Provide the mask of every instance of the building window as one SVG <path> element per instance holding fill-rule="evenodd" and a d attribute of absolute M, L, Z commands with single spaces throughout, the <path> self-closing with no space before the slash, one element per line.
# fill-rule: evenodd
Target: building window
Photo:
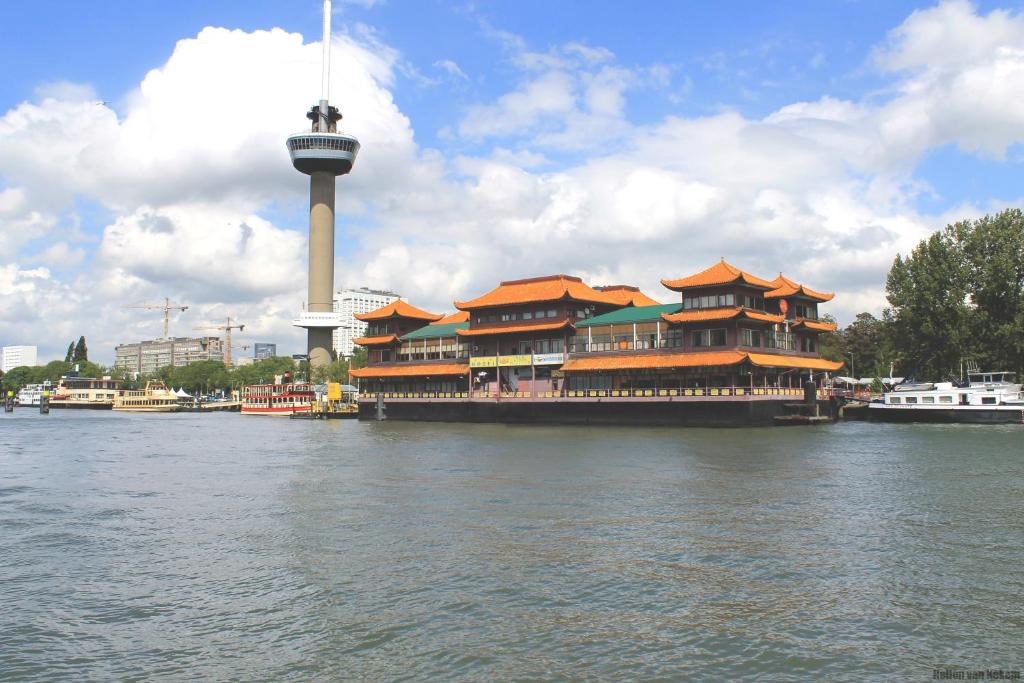
<path fill-rule="evenodd" d="M 812 353 L 816 351 L 816 342 L 814 338 L 808 337 L 802 337 L 800 340 L 801 351 L 804 352 Z"/>
<path fill-rule="evenodd" d="M 545 318 L 545 311 L 541 310 L 535 312 L 534 317 L 538 319 L 542 319 Z"/>
<path fill-rule="evenodd" d="M 758 347 L 762 346 L 762 331 L 743 328 L 741 330 L 741 345 L 751 347 Z"/>
<path fill-rule="evenodd" d="M 765 311 L 765 304 L 763 296 L 737 295 L 737 302 L 739 306 L 751 309 Z"/>
<path fill-rule="evenodd" d="M 553 318 L 557 317 L 558 313 L 556 310 L 548 310 L 547 313 L 547 317 L 549 318 Z"/>
<path fill-rule="evenodd" d="M 726 329 L 714 329 L 712 330 L 697 330 L 692 333 L 692 346 L 697 347 L 725 346 L 727 342 Z"/>
<path fill-rule="evenodd" d="M 523 320 L 531 320 L 533 317 L 533 313 L 529 311 L 527 311 L 522 313 L 522 316 Z"/>
<path fill-rule="evenodd" d="M 735 298 L 733 294 L 721 294 L 719 295 L 711 295 L 696 297 L 686 297 L 683 302 L 684 308 L 689 310 L 696 309 L 703 309 L 732 306 L 735 305 Z"/>
<path fill-rule="evenodd" d="M 797 304 L 794 306 L 795 312 L 795 316 L 798 318 L 802 318 L 816 320 L 817 318 L 817 314 L 816 305 Z"/>
<path fill-rule="evenodd" d="M 682 329 L 676 328 L 670 328 L 665 331 L 661 338 L 661 344 L 662 348 L 677 348 L 683 346 L 683 333 Z"/>

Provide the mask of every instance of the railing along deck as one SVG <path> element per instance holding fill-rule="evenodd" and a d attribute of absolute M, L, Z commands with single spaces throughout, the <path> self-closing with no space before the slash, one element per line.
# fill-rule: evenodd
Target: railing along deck
<path fill-rule="evenodd" d="M 473 400 L 490 401 L 519 400 L 542 401 L 579 401 L 583 402 L 606 399 L 616 401 L 650 401 L 667 400 L 671 401 L 732 400 L 758 400 L 803 399 L 803 389 L 789 388 L 712 387 L 706 388 L 636 389 L 545 391 L 534 392 L 526 391 L 506 392 L 483 391 L 463 392 L 366 392 L 359 395 L 359 401 L 376 401 L 379 394 L 386 400 Z M 832 396 L 833 389 L 817 389 L 817 399 L 826 400 Z"/>

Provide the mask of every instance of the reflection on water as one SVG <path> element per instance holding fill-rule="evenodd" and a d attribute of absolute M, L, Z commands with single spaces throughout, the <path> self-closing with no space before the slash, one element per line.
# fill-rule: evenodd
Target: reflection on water
<path fill-rule="evenodd" d="M 295 680 L 328 679 L 736 679 L 760 675 L 765 680 L 930 679 L 933 667 L 1021 668 L 1020 549 L 1024 536 L 1019 503 L 1024 492 L 1021 428 L 849 423 L 820 428 L 726 430 L 550 427 L 293 421 L 232 415 L 17 414 L 0 419 L 0 679 L 168 678 Z"/>

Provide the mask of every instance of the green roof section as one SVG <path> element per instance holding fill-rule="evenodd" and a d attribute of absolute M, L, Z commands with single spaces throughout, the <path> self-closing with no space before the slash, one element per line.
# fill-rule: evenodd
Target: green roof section
<path fill-rule="evenodd" d="M 456 330 L 469 328 L 469 321 L 466 322 L 442 324 L 428 325 L 403 335 L 400 339 L 403 341 L 455 336 Z"/>
<path fill-rule="evenodd" d="M 596 316 L 575 322 L 576 328 L 613 324 L 619 324 L 653 322 L 661 320 L 662 313 L 672 314 L 682 309 L 682 303 L 656 305 L 636 307 L 632 306 L 626 307 Z"/>

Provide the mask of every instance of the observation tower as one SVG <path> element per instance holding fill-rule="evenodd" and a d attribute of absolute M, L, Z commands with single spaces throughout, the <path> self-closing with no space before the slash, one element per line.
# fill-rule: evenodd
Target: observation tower
<path fill-rule="evenodd" d="M 305 307 L 293 321 L 293 325 L 307 329 L 307 351 L 311 367 L 320 367 L 331 363 L 332 331 L 340 325 L 340 314 L 333 312 L 334 272 L 335 177 L 350 173 L 360 146 L 356 138 L 336 131 L 342 117 L 337 107 L 329 106 L 331 0 L 323 0 L 323 44 L 321 97 L 318 105 L 313 106 L 305 115 L 311 122 L 311 131 L 291 135 L 287 140 L 287 146 L 294 168 L 310 177 L 308 295 Z"/>

